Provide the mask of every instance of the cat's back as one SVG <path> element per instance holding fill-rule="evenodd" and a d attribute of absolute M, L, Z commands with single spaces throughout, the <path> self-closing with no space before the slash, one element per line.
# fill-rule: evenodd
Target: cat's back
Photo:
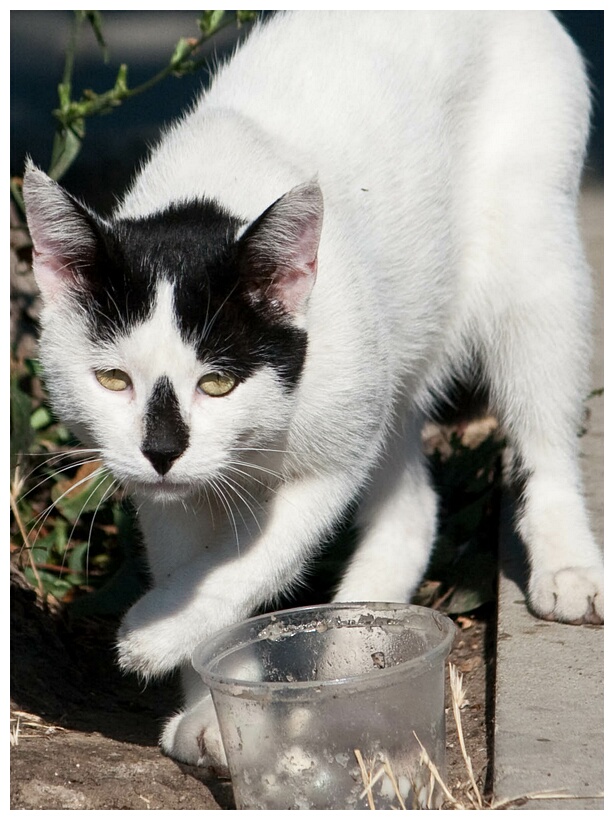
<path fill-rule="evenodd" d="M 436 111 L 450 118 L 446 125 L 453 127 L 472 115 L 470 102 L 478 100 L 495 84 L 503 97 L 514 86 L 529 98 L 543 79 L 563 88 L 570 95 L 586 92 L 579 52 L 553 14 L 545 11 L 490 11 L 320 12 L 283 12 L 260 24 L 227 65 L 222 66 L 212 87 L 202 100 L 203 111 L 218 105 L 238 110 L 272 130 L 277 127 L 291 139 L 295 135 L 340 128 L 346 137 L 359 122 L 355 112 L 360 112 L 362 127 L 374 120 L 382 130 L 394 129 L 393 114 L 411 128 L 413 121 L 425 126 L 425 119 Z"/>
<path fill-rule="evenodd" d="M 402 126 L 408 139 L 424 125 L 424 119 L 451 106 L 468 91 L 475 93 L 474 70 L 484 62 L 484 50 L 496 19 L 469 11 L 458 15 L 438 12 L 283 12 L 259 25 L 233 59 L 220 69 L 209 92 L 203 96 L 196 114 L 204 114 L 218 107 L 237 111 L 275 136 L 305 153 L 327 148 L 329 155 L 343 145 L 346 162 L 353 161 L 353 149 L 364 150 L 364 142 L 398 135 Z M 320 166 L 327 160 L 323 153 L 317 158 Z"/>
<path fill-rule="evenodd" d="M 500 141 L 488 124 L 495 115 L 506 121 L 506 100 L 514 98 L 515 117 L 522 119 L 524 100 L 535 98 L 535 108 L 547 108 L 554 92 L 578 97 L 580 107 L 588 97 L 577 52 L 554 17 L 546 12 L 280 12 L 257 26 L 229 61 L 218 68 L 212 86 L 189 114 L 168 132 L 124 206 L 124 213 L 145 211 L 176 198 L 211 195 L 250 219 L 292 186 L 316 175 L 329 199 L 353 180 L 356 188 L 375 190 L 385 180 L 398 186 L 399 173 L 408 192 L 449 177 L 455 166 L 467 165 L 465 154 L 497 152 Z"/>

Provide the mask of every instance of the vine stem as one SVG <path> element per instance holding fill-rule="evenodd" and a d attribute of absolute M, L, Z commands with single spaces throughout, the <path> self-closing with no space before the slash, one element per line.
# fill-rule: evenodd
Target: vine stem
<path fill-rule="evenodd" d="M 226 12 L 203 12 L 200 22 L 201 34 L 198 38 L 180 39 L 168 64 L 141 84 L 130 89 L 127 83 L 127 65 L 121 65 L 114 87 L 100 94 L 85 91 L 79 100 L 72 100 L 72 85 L 76 51 L 80 28 L 89 13 L 75 10 L 66 54 L 62 82 L 58 88 L 59 106 L 53 113 L 58 123 L 52 151 L 52 158 L 49 176 L 58 181 L 72 164 L 80 151 L 85 132 L 85 122 L 87 117 L 106 111 L 148 90 L 172 74 L 181 76 L 200 68 L 206 60 L 192 60 L 193 56 L 207 40 L 229 25 L 234 19 L 240 25 L 244 19 L 243 15 L 253 13 L 236 11 L 233 16 Z M 99 23 L 92 23 L 99 42 L 105 48 L 99 28 Z"/>

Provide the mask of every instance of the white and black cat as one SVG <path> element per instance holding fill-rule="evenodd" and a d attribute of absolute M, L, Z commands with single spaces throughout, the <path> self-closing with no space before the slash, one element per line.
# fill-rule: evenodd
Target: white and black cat
<path fill-rule="evenodd" d="M 118 643 L 121 666 L 147 677 L 182 668 L 186 708 L 170 720 L 161 739 L 165 752 L 193 764 L 224 760 L 210 699 L 189 664 L 197 642 L 289 589 L 351 504 L 357 503 L 360 543 L 336 595 L 339 600 L 406 601 L 422 577 L 434 537 L 437 505 L 421 453 L 420 426 L 450 377 L 480 376 L 513 448 L 525 486 L 517 522 L 530 562 L 529 606 L 541 617 L 577 623 L 603 620 L 602 555 L 591 535 L 580 487 L 577 434 L 586 387 L 591 292 L 576 220 L 576 201 L 589 123 L 589 92 L 580 54 L 554 17 L 541 12 L 280 13 L 254 31 L 187 116 L 168 130 L 111 218 L 100 218 L 30 164 L 23 185 L 34 249 L 34 268 L 43 298 L 41 355 L 54 408 L 134 496 L 148 554 L 152 588 L 125 616 Z"/>

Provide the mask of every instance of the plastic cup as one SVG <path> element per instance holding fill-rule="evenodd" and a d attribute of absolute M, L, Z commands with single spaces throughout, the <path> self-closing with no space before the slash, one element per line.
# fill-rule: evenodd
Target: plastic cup
<path fill-rule="evenodd" d="M 443 778 L 445 774 L 445 662 L 457 629 L 450 619 L 435 611 L 414 605 L 368 603 L 364 604 L 335 604 L 289 610 L 256 617 L 222 630 L 198 646 L 193 657 L 194 667 L 210 688 L 220 725 L 237 809 L 348 809 L 437 808 L 442 797 L 429 769 L 421 758 L 421 743 Z"/>

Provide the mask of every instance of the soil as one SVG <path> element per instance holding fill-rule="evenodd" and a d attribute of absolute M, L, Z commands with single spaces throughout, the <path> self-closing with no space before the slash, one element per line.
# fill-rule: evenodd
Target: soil
<path fill-rule="evenodd" d="M 162 722 L 179 704 L 179 692 L 174 680 L 142 687 L 135 677 L 121 675 L 114 662 L 113 640 L 116 624 L 112 619 L 82 619 L 71 622 L 65 610 L 44 606 L 16 573 L 11 583 L 11 809 L 234 809 L 230 782 L 218 779 L 204 770 L 175 762 L 162 754 L 156 743 Z M 486 608 L 474 616 L 456 619 L 460 627 L 450 659 L 464 675 L 466 698 L 462 713 L 464 737 L 476 777 L 482 789 L 488 786 L 488 756 L 489 740 L 492 609 Z M 447 782 L 455 797 L 467 804 L 468 778 L 451 712 L 448 708 Z"/>

